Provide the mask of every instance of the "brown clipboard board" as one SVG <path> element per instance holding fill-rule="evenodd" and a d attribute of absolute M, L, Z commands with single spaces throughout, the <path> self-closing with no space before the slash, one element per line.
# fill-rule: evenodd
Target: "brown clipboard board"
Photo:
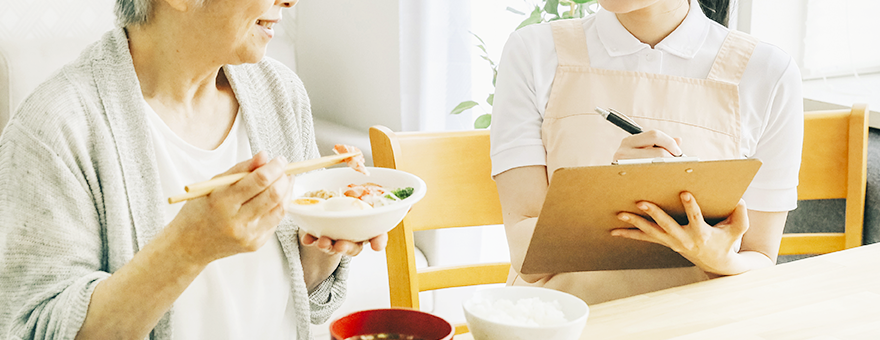
<path fill-rule="evenodd" d="M 646 216 L 634 204 L 639 201 L 650 201 L 660 206 L 681 224 L 687 224 L 687 219 L 678 193 L 685 191 L 692 192 L 706 220 L 711 226 L 723 220 L 732 212 L 762 164 L 756 159 L 637 164 L 560 168 L 554 172 L 521 269 L 523 274 L 533 274 L 632 269 L 672 268 L 694 266 L 691 262 L 669 248 L 658 244 L 610 236 L 611 229 L 634 227 L 617 219 L 617 213 L 627 211 Z"/>

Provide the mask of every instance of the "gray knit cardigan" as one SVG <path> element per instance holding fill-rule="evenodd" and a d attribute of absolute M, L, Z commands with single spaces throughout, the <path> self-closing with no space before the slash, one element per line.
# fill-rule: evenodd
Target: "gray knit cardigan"
<path fill-rule="evenodd" d="M 167 202 L 162 194 L 139 83 L 134 70 L 125 31 L 119 28 L 106 33 L 101 40 L 87 48 L 76 61 L 66 66 L 35 90 L 12 118 L 0 139 L 0 279 L 0 339 L 73 339 L 84 321 L 92 292 L 96 285 L 124 265 L 164 228 L 163 207 Z M 240 105 L 252 150 L 267 150 L 271 156 L 284 155 L 290 162 L 318 157 L 308 97 L 299 78 L 289 69 L 276 61 L 266 58 L 259 63 L 223 67 Z M 309 323 L 325 322 L 344 299 L 349 259 L 344 258 L 338 269 L 311 294 L 307 293 L 299 251 L 297 228 L 286 218 L 276 231 L 290 267 L 291 291 L 297 314 L 297 334 L 299 339 L 310 339 Z M 153 329 L 149 339 L 170 339 L 173 330 L 170 323 L 171 308 Z"/>

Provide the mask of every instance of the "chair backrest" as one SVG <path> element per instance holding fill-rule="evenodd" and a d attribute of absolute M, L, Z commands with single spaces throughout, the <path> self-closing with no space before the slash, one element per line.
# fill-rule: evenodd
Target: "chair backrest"
<path fill-rule="evenodd" d="M 502 224 L 502 214 L 496 186 L 491 177 L 491 164 L 489 154 L 489 130 L 442 132 L 413 132 L 395 133 L 383 126 L 373 126 L 369 130 L 374 165 L 378 167 L 394 168 L 411 173 L 423 179 L 427 185 L 427 195 L 414 206 L 401 223 L 389 233 L 389 240 L 386 250 L 391 302 L 392 307 L 419 308 L 419 292 L 438 289 L 505 282 L 510 268 L 510 263 L 477 264 L 451 267 L 431 267 L 416 271 L 413 231 Z M 466 325 L 456 325 L 456 335 L 467 331 Z"/>
<path fill-rule="evenodd" d="M 805 113 L 802 161 L 799 177 L 798 200 L 837 199 L 846 199 L 845 233 L 798 233 L 784 234 L 780 248 L 779 255 L 810 254 L 822 254 L 859 246 L 862 242 L 867 173 L 867 152 L 868 126 L 867 105 L 857 104 L 850 109 L 808 112 Z"/>

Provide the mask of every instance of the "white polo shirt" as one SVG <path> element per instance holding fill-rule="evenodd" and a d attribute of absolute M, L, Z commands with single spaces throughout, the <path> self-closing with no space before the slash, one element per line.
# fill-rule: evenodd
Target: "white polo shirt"
<path fill-rule="evenodd" d="M 742 132 L 740 148 L 743 157 L 760 159 L 763 164 L 744 196 L 748 209 L 760 211 L 786 211 L 796 209 L 798 176 L 803 136 L 803 104 L 800 72 L 792 58 L 775 46 L 761 42 L 756 47 L 739 85 Z M 491 142 L 492 176 L 516 167 L 546 164 L 546 153 L 541 138 L 541 125 L 558 63 L 551 27 L 546 23 L 528 26 L 512 33 L 505 46 L 499 66 L 493 110 Z M 707 18 L 699 8 L 696 0 L 692 0 L 689 13 L 679 27 L 653 48 L 637 39 L 622 26 L 614 13 L 603 10 L 583 19 L 591 67 L 603 69 L 634 71 L 702 79 L 707 77 L 716 55 L 729 30 Z M 699 143 L 684 136 L 683 143 Z"/>

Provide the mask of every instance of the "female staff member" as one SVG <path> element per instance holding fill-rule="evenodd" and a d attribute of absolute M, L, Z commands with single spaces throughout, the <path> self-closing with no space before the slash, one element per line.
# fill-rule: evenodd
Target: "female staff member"
<path fill-rule="evenodd" d="M 499 71 L 491 134 L 493 174 L 499 190 L 513 266 L 508 284 L 542 286 L 571 292 L 590 304 L 698 281 L 717 275 L 732 275 L 774 264 L 787 212 L 795 207 L 802 138 L 802 103 L 799 71 L 791 58 L 773 46 L 729 29 L 707 18 L 696 0 L 599 0 L 602 10 L 588 18 L 535 25 L 513 32 L 506 45 Z M 650 201 L 637 205 L 656 221 L 657 225 L 631 213 L 618 216 L 639 229 L 613 231 L 611 235 L 662 244 L 682 254 L 698 266 L 689 268 L 522 275 L 516 270 L 520 267 L 553 171 L 564 166 L 606 165 L 617 159 L 671 156 L 683 153 L 706 160 L 753 157 L 762 160 L 764 164 L 729 219 L 713 227 L 704 223 L 698 204 L 688 192 L 680 195 L 689 217 L 689 225 L 679 225 Z M 614 108 L 631 116 L 649 132 L 630 136 L 594 112 L 596 106 Z M 713 14 L 727 14 L 727 7 L 700 0 Z"/>
<path fill-rule="evenodd" d="M 262 57 L 283 9 L 297 2 L 276 0 L 117 0 L 117 16 L 122 26 L 110 32 L 33 93 L 5 129 L 0 148 L 0 232 L 7 241 L 0 274 L 0 338 L 23 339 L 310 339 L 309 322 L 322 323 L 343 302 L 349 255 L 359 254 L 362 244 L 301 234 L 289 220 L 282 220 L 293 181 L 282 173 L 285 163 L 318 157 L 308 99 L 299 78 L 282 64 Z M 251 172 L 243 180 L 185 204 L 168 205 L 164 198 L 180 193 L 182 186 L 221 173 Z M 371 240 L 374 250 L 384 248 L 385 234 Z"/>

